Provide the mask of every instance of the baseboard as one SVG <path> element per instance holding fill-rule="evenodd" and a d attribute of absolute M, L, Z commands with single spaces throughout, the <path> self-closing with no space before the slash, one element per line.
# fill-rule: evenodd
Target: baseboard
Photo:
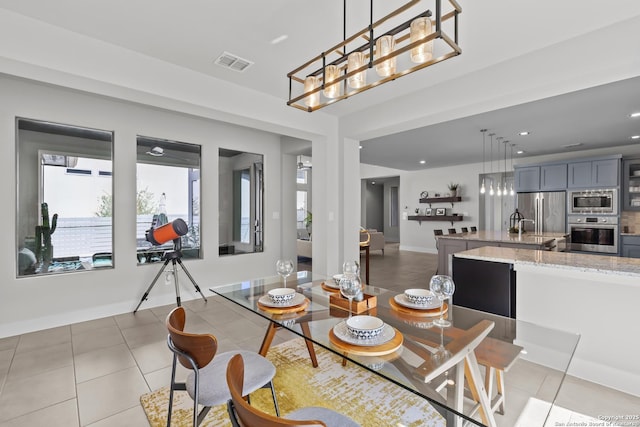
<path fill-rule="evenodd" d="M 437 250 L 434 248 L 416 247 L 403 245 L 399 245 L 399 250 L 415 252 L 424 253 L 437 254 Z"/>

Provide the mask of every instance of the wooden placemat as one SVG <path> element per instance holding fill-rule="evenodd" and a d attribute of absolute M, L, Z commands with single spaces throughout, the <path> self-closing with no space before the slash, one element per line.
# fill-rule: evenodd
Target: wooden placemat
<path fill-rule="evenodd" d="M 360 346 L 348 343 L 339 339 L 335 334 L 332 328 L 329 332 L 329 338 L 332 345 L 337 349 L 344 352 L 345 354 L 349 354 L 365 356 L 380 356 L 392 353 L 399 349 L 403 343 L 403 336 L 401 332 L 394 328 L 395 330 L 395 336 L 386 343 L 374 346 Z"/>
<path fill-rule="evenodd" d="M 394 297 L 389 298 L 389 303 L 392 309 L 398 312 L 409 315 L 417 317 L 435 317 L 440 316 L 440 308 L 429 309 L 425 310 L 418 309 L 414 309 L 400 305 L 395 301 Z M 448 311 L 448 304 L 443 302 L 442 312 L 445 313 Z"/>
<path fill-rule="evenodd" d="M 278 314 L 293 313 L 305 310 L 310 302 L 308 298 L 305 298 L 304 302 L 300 304 L 294 306 L 286 307 L 273 307 L 262 304 L 258 300 L 257 304 L 260 309 L 267 312 L 274 314 Z"/>
<path fill-rule="evenodd" d="M 322 282 L 321 284 L 321 288 L 327 292 L 336 293 L 340 292 L 340 289 L 335 287 L 328 286 L 325 282 Z"/>

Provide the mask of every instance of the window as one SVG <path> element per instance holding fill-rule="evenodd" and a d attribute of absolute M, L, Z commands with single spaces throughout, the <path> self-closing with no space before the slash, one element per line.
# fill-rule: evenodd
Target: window
<path fill-rule="evenodd" d="M 296 202 L 297 210 L 297 229 L 304 229 L 306 226 L 305 218 L 306 220 L 308 210 L 307 207 L 307 197 L 308 193 L 306 190 L 302 191 L 298 190 L 297 193 L 297 204 Z"/>
<path fill-rule="evenodd" d="M 308 182 L 308 170 L 306 169 L 298 169 L 297 172 L 297 176 L 296 180 L 297 184 L 307 184 Z"/>
<path fill-rule="evenodd" d="M 301 154 L 298 158 L 296 180 L 296 219 L 297 237 L 300 239 L 310 239 L 312 230 L 312 179 L 312 168 L 311 157 Z"/>
<path fill-rule="evenodd" d="M 258 252 L 263 252 L 264 248 L 263 223 L 264 210 L 263 202 L 264 192 L 263 155 L 220 148 L 218 161 L 219 202 L 218 222 L 219 230 L 219 255 L 234 255 Z"/>
<path fill-rule="evenodd" d="M 200 146 L 192 144 L 142 136 L 137 136 L 137 188 L 136 213 L 137 223 L 136 238 L 138 263 L 161 262 L 164 251 L 180 248 L 184 258 L 200 258 Z M 186 223 L 188 232 L 177 239 L 166 241 L 154 246 L 147 238 L 147 231 L 156 229 L 168 223 L 181 220 Z"/>
<path fill-rule="evenodd" d="M 16 122 L 17 130 L 17 251 L 17 276 L 89 270 L 96 267 L 113 267 L 112 206 L 112 132 L 22 118 L 18 118 Z"/>

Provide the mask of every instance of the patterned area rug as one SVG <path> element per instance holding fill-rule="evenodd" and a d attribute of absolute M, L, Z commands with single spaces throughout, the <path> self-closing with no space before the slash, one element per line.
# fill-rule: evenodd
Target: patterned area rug
<path fill-rule="evenodd" d="M 445 426 L 444 420 L 436 410 L 425 400 L 350 363 L 345 368 L 341 364 L 341 359 L 332 353 L 316 346 L 319 368 L 312 368 L 303 339 L 296 339 L 271 348 L 267 356 L 276 366 L 277 372 L 274 382 L 281 414 L 286 414 L 298 408 L 309 406 L 324 406 L 349 416 L 364 427 L 378 427 L 401 426 L 411 427 L 424 426 Z M 166 426 L 169 391 L 167 386 L 158 390 L 141 396 L 141 403 L 152 427 L 161 427 Z M 174 395 L 174 406 L 172 418 L 172 427 L 190 426 L 191 420 L 192 401 L 186 392 L 177 391 Z M 201 426 L 209 427 L 230 427 L 226 406 L 213 407 Z M 273 403 L 269 389 L 261 389 L 251 394 L 251 404 L 274 415 Z"/>

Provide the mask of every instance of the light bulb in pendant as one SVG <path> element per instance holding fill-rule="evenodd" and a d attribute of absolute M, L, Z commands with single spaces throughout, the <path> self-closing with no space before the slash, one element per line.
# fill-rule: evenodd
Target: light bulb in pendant
<path fill-rule="evenodd" d="M 514 195 L 513 183 L 512 185 L 511 183 L 510 192 L 509 194 L 512 196 Z"/>
<path fill-rule="evenodd" d="M 353 52 L 348 56 L 347 65 L 347 72 L 350 72 L 364 66 L 366 58 L 364 52 Z M 362 71 L 355 74 L 348 78 L 348 84 L 350 87 L 355 89 L 363 87 L 366 85 L 366 71 Z"/>
<path fill-rule="evenodd" d="M 498 183 L 497 186 L 496 194 L 498 197 L 502 195 L 500 183 Z"/>
<path fill-rule="evenodd" d="M 340 94 L 340 85 L 337 83 L 331 83 L 339 78 L 340 70 L 337 65 L 327 65 L 325 68 L 325 87 L 323 93 L 328 98 L 337 98 Z"/>
<path fill-rule="evenodd" d="M 410 27 L 410 42 L 412 43 L 424 38 L 432 33 L 432 21 L 427 17 L 420 17 L 411 22 Z M 411 61 L 415 63 L 423 63 L 433 58 L 433 40 L 423 43 L 412 49 L 411 50 Z"/>
<path fill-rule="evenodd" d="M 483 178 L 480 190 L 480 194 L 485 194 L 485 183 Z"/>
<path fill-rule="evenodd" d="M 306 76 L 304 83 L 304 92 L 306 93 L 311 91 L 319 86 L 320 82 L 320 78 L 316 76 Z M 318 91 L 304 98 L 304 102 L 306 106 L 311 107 L 316 107 L 319 103 L 320 95 L 319 91 Z"/>
<path fill-rule="evenodd" d="M 489 195 L 492 196 L 494 195 L 494 190 L 493 185 L 491 182 L 489 189 Z"/>
<path fill-rule="evenodd" d="M 391 54 L 395 48 L 395 41 L 393 36 L 389 35 L 385 35 L 376 40 L 376 45 L 375 58 L 377 59 Z M 394 57 L 377 64 L 375 67 L 377 74 L 381 77 L 388 77 L 396 73 L 396 58 Z"/>

